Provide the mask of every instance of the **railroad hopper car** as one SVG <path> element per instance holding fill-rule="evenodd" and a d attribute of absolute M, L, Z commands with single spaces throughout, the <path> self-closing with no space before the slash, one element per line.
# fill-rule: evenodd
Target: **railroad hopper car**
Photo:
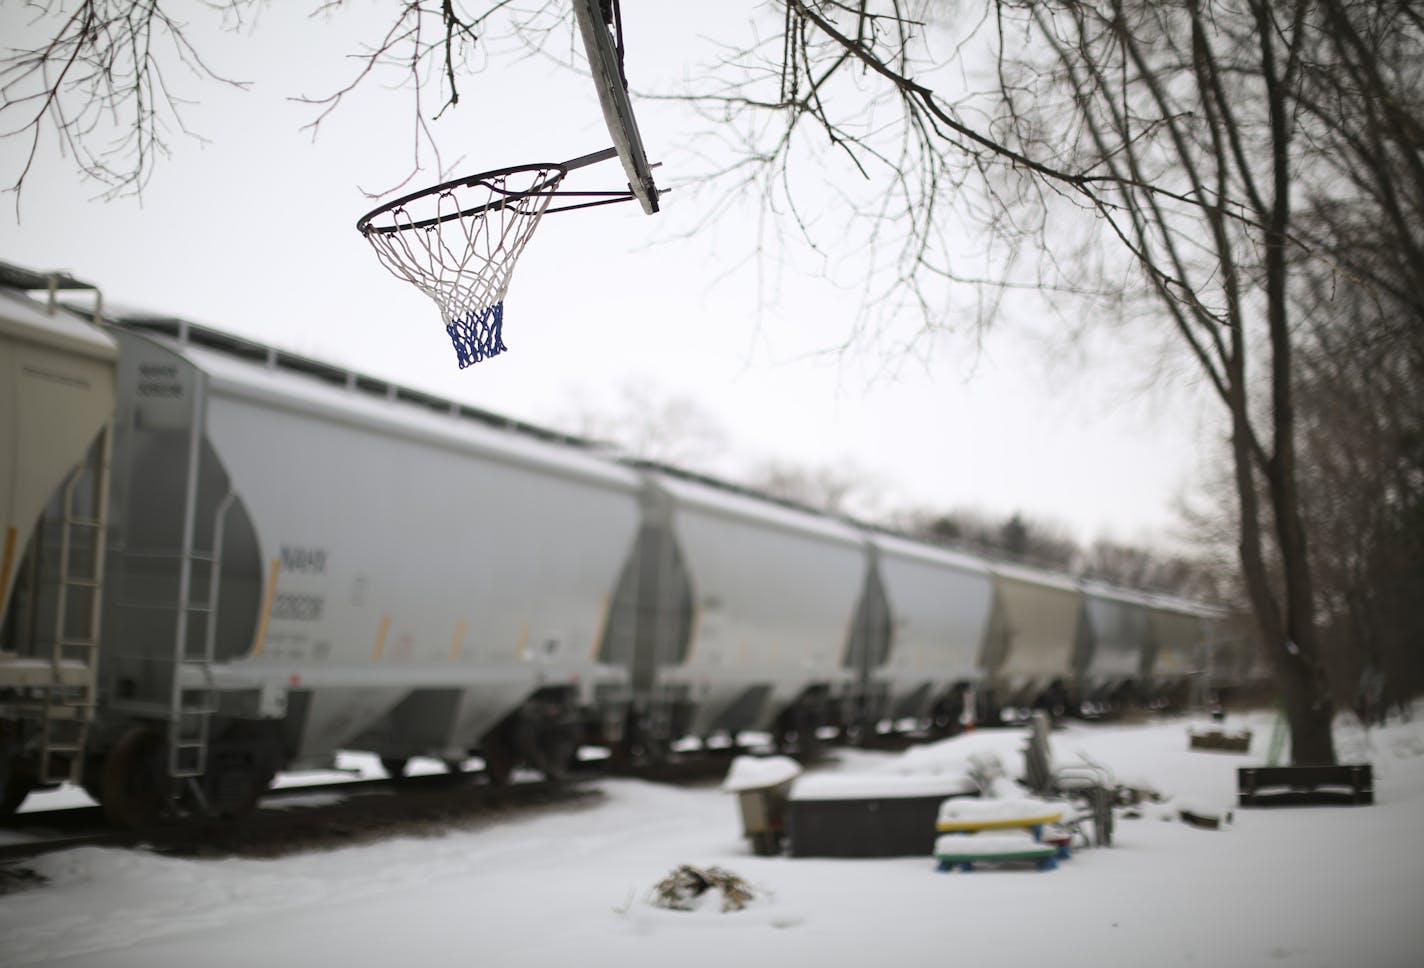
<path fill-rule="evenodd" d="M 394 772 L 417 753 L 457 761 L 478 750 L 493 772 L 505 772 L 517 757 L 554 772 L 575 752 L 579 709 L 604 675 L 594 658 L 614 581 L 638 530 L 637 475 L 578 449 L 506 430 L 451 405 L 182 323 L 128 318 L 112 328 L 121 350 L 101 685 L 107 698 L 96 725 L 89 787 L 116 819 L 139 822 L 161 807 L 162 776 L 185 779 L 210 811 L 239 812 L 266 786 L 276 768 L 327 765 L 338 749 L 374 750 Z"/>
<path fill-rule="evenodd" d="M 981 662 L 994 596 L 989 566 L 972 557 L 887 534 L 869 532 L 871 563 L 858 611 L 850 665 L 856 670 L 854 699 L 845 717 L 861 730 L 904 721 L 942 731 L 957 729 L 967 695 L 980 679 Z"/>
<path fill-rule="evenodd" d="M 1144 661 L 1143 674 L 1152 701 L 1158 705 L 1179 704 L 1187 700 L 1190 689 L 1206 684 L 1204 678 L 1212 650 L 1212 640 L 1218 625 L 1216 612 L 1194 603 L 1157 595 L 1148 607 L 1150 650 Z"/>
<path fill-rule="evenodd" d="M 644 476 L 643 515 L 637 555 L 622 572 L 601 662 L 628 667 L 635 721 L 628 735 L 640 753 L 656 755 L 676 738 L 728 736 L 747 730 L 766 730 L 795 745 L 807 746 L 853 678 L 846 657 L 854 610 L 866 573 L 865 539 L 859 531 L 840 521 L 663 466 L 632 462 Z"/>
<path fill-rule="evenodd" d="M 981 714 L 993 720 L 998 710 L 1047 704 L 1061 713 L 1072 709 L 1072 693 L 1076 689 L 1081 600 L 1078 584 L 1071 578 L 1024 567 L 996 563 L 990 566 L 993 582 L 993 606 L 981 661 L 986 686 L 980 699 Z"/>
<path fill-rule="evenodd" d="M 65 276 L 40 276 L 0 263 L 0 541 L 0 788 L 0 813 L 14 809 L 35 785 L 79 779 L 88 720 L 94 705 L 97 652 L 97 608 L 103 584 L 104 494 L 109 439 L 107 431 L 114 407 L 115 347 L 94 325 L 55 303 L 31 300 L 25 290 L 92 289 Z"/>
<path fill-rule="evenodd" d="M 1094 707 L 1111 709 L 1126 701 L 1140 699 L 1148 662 L 1152 654 L 1148 596 L 1085 581 L 1082 585 L 1082 607 L 1076 665 L 1077 699 Z"/>

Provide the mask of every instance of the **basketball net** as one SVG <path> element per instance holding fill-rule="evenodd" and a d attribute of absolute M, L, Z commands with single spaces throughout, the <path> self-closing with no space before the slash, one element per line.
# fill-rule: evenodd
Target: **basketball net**
<path fill-rule="evenodd" d="M 386 208 L 361 229 L 383 265 L 394 275 L 416 286 L 438 305 L 462 369 L 507 350 L 502 338 L 503 303 L 519 256 L 540 221 L 566 171 L 561 166 L 534 167 L 476 177 L 467 182 L 451 184 Z"/>

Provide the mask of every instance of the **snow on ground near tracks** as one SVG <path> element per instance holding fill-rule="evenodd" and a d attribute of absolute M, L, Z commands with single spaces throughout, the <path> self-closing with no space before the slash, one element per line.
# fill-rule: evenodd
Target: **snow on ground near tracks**
<path fill-rule="evenodd" d="M 1424 718 L 1366 732 L 1341 720 L 1341 759 L 1374 763 L 1376 806 L 1234 809 L 1236 766 L 1265 761 L 1273 720 L 1259 713 L 1226 724 L 1254 729 L 1250 755 L 1188 750 L 1189 718 L 1135 726 L 1073 726 L 1052 734 L 1053 753 L 1061 764 L 1082 754 L 1171 799 L 1119 824 L 1113 848 L 1080 850 L 1054 872 L 1008 869 L 937 873 L 932 858 L 836 860 L 754 856 L 740 832 L 736 797 L 712 787 L 680 788 L 629 780 L 603 781 L 606 803 L 421 839 L 405 839 L 274 860 L 191 860 L 91 847 L 52 855 L 34 864 L 47 883 L 0 899 L 0 965 L 105 966 L 459 965 L 521 966 L 936 965 L 1164 966 L 1169 965 L 1413 968 L 1424 954 L 1424 867 L 1415 855 L 1424 805 Z M 1025 731 L 985 730 L 902 755 L 845 750 L 829 768 L 845 772 L 945 770 L 975 754 L 997 754 L 1012 775 L 1020 772 Z M 681 863 L 727 868 L 761 892 L 746 910 L 723 914 L 715 903 L 684 913 L 650 905 L 652 886 Z M 1200 811 L 1233 811 L 1233 821 L 1219 831 L 1203 830 L 1175 820 L 1177 805 Z"/>

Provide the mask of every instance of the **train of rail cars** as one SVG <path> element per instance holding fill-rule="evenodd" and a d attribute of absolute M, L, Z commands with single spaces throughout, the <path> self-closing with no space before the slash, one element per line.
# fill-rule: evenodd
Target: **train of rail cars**
<path fill-rule="evenodd" d="M 1253 673 L 1219 609 L 981 560 L 660 465 L 620 457 L 595 445 L 172 318 L 74 310 L 57 296 L 84 283 L 0 264 L 0 512 L 4 529 L 0 663 L 0 806 L 12 810 L 33 787 L 78 781 L 117 823 L 142 824 L 172 810 L 234 816 L 250 808 L 278 770 L 329 765 L 339 749 L 375 752 L 393 774 L 418 755 L 456 763 L 478 754 L 495 781 L 521 763 L 558 776 L 582 743 L 600 743 L 621 756 L 658 758 L 677 740 L 764 731 L 802 750 L 828 726 L 850 735 L 901 721 L 952 730 L 966 715 L 1047 702 L 1070 706 L 1180 697 L 1191 683 L 1226 687 Z"/>

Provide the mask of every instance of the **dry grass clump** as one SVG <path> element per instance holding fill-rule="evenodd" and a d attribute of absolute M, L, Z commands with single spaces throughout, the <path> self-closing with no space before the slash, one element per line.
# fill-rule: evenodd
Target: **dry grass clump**
<path fill-rule="evenodd" d="M 700 868 L 684 864 L 676 868 L 654 887 L 652 901 L 655 905 L 675 910 L 691 911 L 698 906 L 698 899 L 711 890 L 719 890 L 722 896 L 721 907 L 722 912 L 741 910 L 755 897 L 755 893 L 742 878 L 717 866 Z"/>

